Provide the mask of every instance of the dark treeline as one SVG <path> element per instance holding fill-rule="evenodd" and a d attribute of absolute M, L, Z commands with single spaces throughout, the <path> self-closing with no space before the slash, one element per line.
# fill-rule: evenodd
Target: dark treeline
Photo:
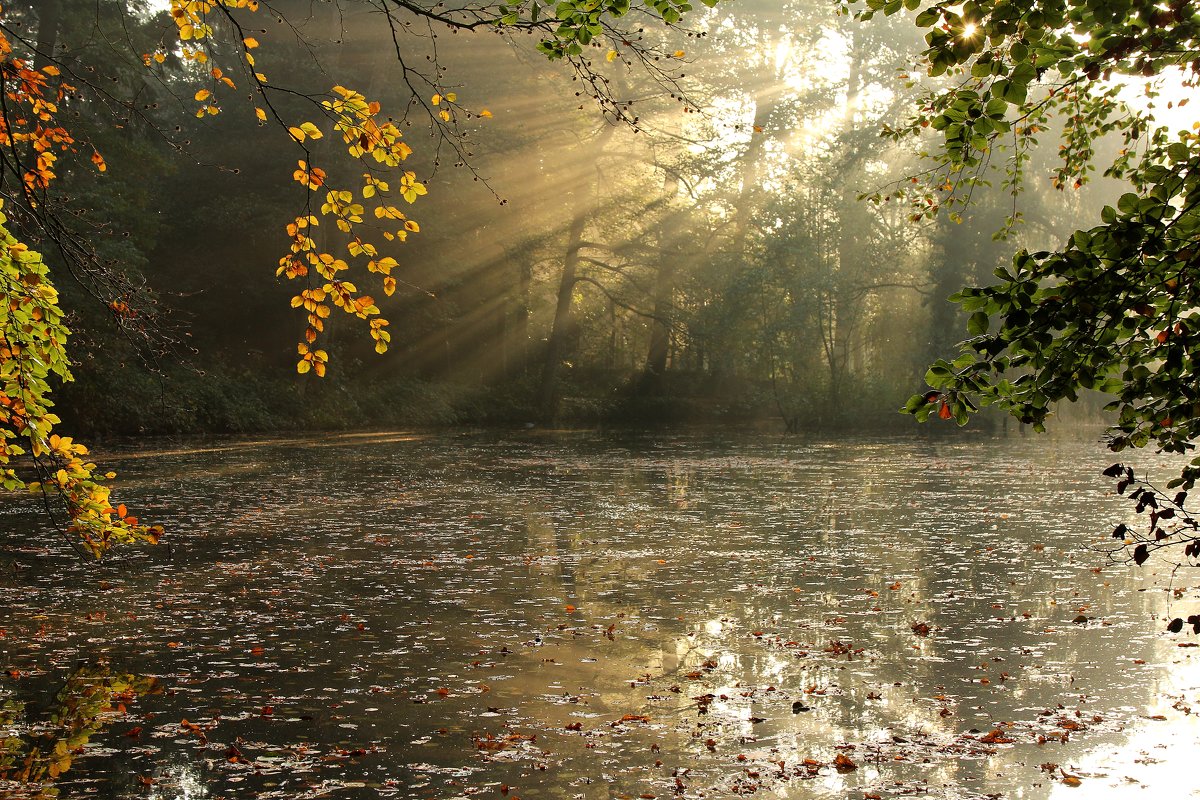
<path fill-rule="evenodd" d="M 904 21 L 862 25 L 834 16 L 824 2 L 741 1 L 693 20 L 704 36 L 678 35 L 663 44 L 689 93 L 688 98 L 597 50 L 595 61 L 614 97 L 629 99 L 634 125 L 605 123 L 582 85 L 526 46 L 485 31 L 469 36 L 414 26 L 403 57 L 443 73 L 462 107 L 492 114 L 464 119 L 461 139 L 431 135 L 428 91 L 400 70 L 390 35 L 373 14 L 320 3 L 279 2 L 290 23 L 260 31 L 260 68 L 302 93 L 324 94 L 336 79 L 379 100 L 401 120 L 415 153 L 406 164 L 430 189 L 410 211 L 422 229 L 388 253 L 400 263 L 394 296 L 371 290 L 389 322 L 393 349 L 379 357 L 361 326 L 330 320 L 330 370 L 324 380 L 295 374 L 295 343 L 304 323 L 288 303 L 297 288 L 273 273 L 289 242 L 283 227 L 303 209 L 307 192 L 290 178 L 303 154 L 266 135 L 247 105 L 196 120 L 183 63 L 143 64 L 172 27 L 164 12 L 135 2 L 45 0 L 12 10 L 60 57 L 115 77 L 143 111 L 120 131 L 99 126 L 88 132 L 109 161 L 107 173 L 61 176 L 76 222 L 104 258 L 144 290 L 133 334 L 79 287 L 62 286 L 75 333 L 76 382 L 60 390 L 57 408 L 72 430 L 97 434 L 208 432 L 410 424 L 780 420 L 789 428 L 907 424 L 895 411 L 920 385 L 926 364 L 962 337 L 963 324 L 946 298 L 966 282 L 982 281 L 1021 244 L 1055 243 L 1089 213 L 1079 197 L 1044 189 L 1036 164 L 1021 203 L 1026 220 L 1007 241 L 994 241 L 1014 201 L 1001 191 L 983 198 L 960 225 L 944 213 L 918 222 L 904 203 L 865 204 L 858 197 L 920 168 L 915 155 L 878 135 L 923 89 L 896 79 L 915 43 Z M 149 324 L 173 343 L 146 347 L 135 329 Z M 283 97 L 278 107 L 311 116 L 311 106 Z M 53 244 L 33 242 L 54 261 Z"/>

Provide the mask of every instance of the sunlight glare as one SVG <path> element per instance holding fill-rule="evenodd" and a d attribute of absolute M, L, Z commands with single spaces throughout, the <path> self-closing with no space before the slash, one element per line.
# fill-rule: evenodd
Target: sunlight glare
<path fill-rule="evenodd" d="M 792 49 L 790 40 L 786 38 L 782 38 L 776 45 L 774 55 L 774 67 L 777 75 L 781 74 L 785 68 L 791 61 Z"/>

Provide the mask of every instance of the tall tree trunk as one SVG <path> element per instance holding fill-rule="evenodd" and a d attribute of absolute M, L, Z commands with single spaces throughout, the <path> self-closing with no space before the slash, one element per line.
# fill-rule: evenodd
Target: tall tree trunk
<path fill-rule="evenodd" d="M 588 218 L 594 210 L 590 197 L 591 186 L 580 185 L 575 210 L 567 232 L 567 246 L 557 295 L 554 319 L 546 350 L 538 401 L 541 424 L 553 424 L 558 414 L 562 364 L 569 356 L 570 343 L 576 324 L 573 308 L 573 293 L 577 284 L 584 230 Z M 600 131 L 590 149 L 595 154 L 597 170 L 596 185 L 603 183 L 598 172 L 599 161 L 615 130 L 612 125 L 605 125 Z"/>
<path fill-rule="evenodd" d="M 664 209 L 657 229 L 658 251 L 658 265 L 653 288 L 653 317 L 645 367 L 640 389 L 642 393 L 650 395 L 662 394 L 664 388 L 664 382 L 671 342 L 671 334 L 675 317 L 674 296 L 677 262 L 680 257 L 678 246 L 680 211 L 669 206 L 678 191 L 678 180 L 668 173 L 664 173 L 661 200 Z"/>
<path fill-rule="evenodd" d="M 857 198 L 857 189 L 851 177 L 856 173 L 862 158 L 851 140 L 858 120 L 863 80 L 862 42 L 860 33 L 855 26 L 850 33 L 850 53 L 843 121 L 844 156 L 842 174 L 847 177 L 842 184 L 838 211 L 839 223 L 837 276 L 831 286 L 827 326 L 830 382 L 828 401 L 832 413 L 837 414 L 843 410 L 843 392 L 850 374 L 850 355 L 855 313 L 855 275 L 863 263 L 862 238 L 869 235 L 869 228 L 862 207 Z"/>
<path fill-rule="evenodd" d="M 748 251 L 750 226 L 760 197 L 761 162 L 766 156 L 768 138 L 776 134 L 771 121 L 784 95 L 778 87 L 778 75 L 774 65 L 764 61 L 758 68 L 752 86 L 761 87 L 751 98 L 754 108 L 750 139 L 739 161 L 740 179 L 740 190 L 734 202 L 733 229 L 728 252 L 733 261 L 733 270 L 739 270 L 743 265 L 753 263 L 754 255 Z M 718 379 L 734 374 L 739 370 L 734 356 L 740 348 L 719 345 L 711 356 L 713 372 Z M 742 314 L 750 313 L 748 309 L 741 309 Z M 729 281 L 735 280 L 731 273 Z"/>
<path fill-rule="evenodd" d="M 542 424 L 554 424 L 558 411 L 562 362 L 567 358 L 568 342 L 575 325 L 573 310 L 573 294 L 576 284 L 583 233 L 588 215 L 580 205 L 571 221 L 568 231 L 568 242 L 557 297 L 554 320 L 545 355 L 539 398 L 539 407 Z"/>

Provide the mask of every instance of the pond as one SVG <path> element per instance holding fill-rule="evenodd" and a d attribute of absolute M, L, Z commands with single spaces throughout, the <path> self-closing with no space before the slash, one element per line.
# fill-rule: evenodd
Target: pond
<path fill-rule="evenodd" d="M 71 741 L 59 747 L 53 787 L 64 797 L 141 798 L 639 798 L 762 796 L 794 798 L 935 797 L 1088 798 L 1198 794 L 1191 768 L 1200 712 L 1200 663 L 1192 636 L 1164 634 L 1165 613 L 1195 613 L 1189 575 L 1111 563 L 1100 546 L 1128 509 L 1099 473 L 1113 458 L 1088 437 L 806 438 L 724 434 L 521 433 L 399 434 L 184 443 L 96 454 L 121 474 L 116 495 L 169 533 L 155 549 L 124 550 L 99 565 L 78 561 L 42 522 L 35 504 L 9 504 L 1 510 L 0 691 L 15 747 L 58 715 L 75 726 Z M 97 705 L 86 722 L 71 694 L 80 688 Z M 33 794 L 10 782 L 0 796 Z"/>

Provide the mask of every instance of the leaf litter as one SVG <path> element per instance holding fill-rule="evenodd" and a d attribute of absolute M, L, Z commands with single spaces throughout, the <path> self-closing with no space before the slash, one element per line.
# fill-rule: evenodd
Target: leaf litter
<path fill-rule="evenodd" d="M 1190 725 L 1196 687 L 1180 682 L 1166 708 L 1155 690 L 1162 671 L 1191 660 L 1146 623 L 1166 600 L 1135 573 L 1098 574 L 1080 543 L 1112 513 L 1078 467 L 1091 450 L 1067 443 L 1049 451 L 1009 439 L 982 465 L 972 447 L 913 440 L 822 442 L 688 438 L 617 441 L 589 435 L 508 440 L 483 436 L 270 443 L 162 455 L 125 465 L 123 494 L 171 531 L 161 547 L 86 568 L 51 546 L 33 549 L 22 538 L 37 510 L 17 504 L 3 508 L 14 571 L 0 651 L 0 698 L 26 702 L 31 709 L 10 731 L 32 737 L 47 726 L 31 710 L 52 697 L 74 664 L 105 661 L 126 672 L 156 678 L 164 690 L 113 713 L 54 784 L 62 796 L 365 797 L 539 796 L 548 792 L 674 797 L 770 792 L 802 797 L 933 795 L 945 797 L 1048 796 L 1052 786 L 1124 781 L 1127 776 L 1078 766 L 1104 750 L 1128 751 L 1146 725 Z M 1148 753 L 1130 769 L 1148 786 L 1165 759 Z M 6 797 L 33 793 L 12 783 L 0 786 Z"/>

